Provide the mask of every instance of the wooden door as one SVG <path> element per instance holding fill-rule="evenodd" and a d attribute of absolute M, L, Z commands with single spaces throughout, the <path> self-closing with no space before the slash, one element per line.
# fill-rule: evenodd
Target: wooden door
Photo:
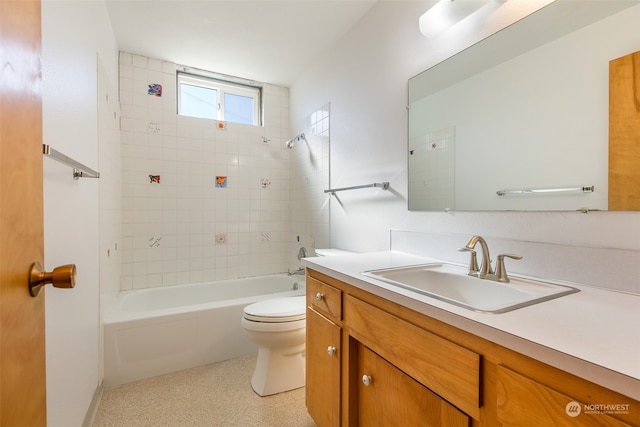
<path fill-rule="evenodd" d="M 609 195 L 608 210 L 640 210 L 640 52 L 635 52 L 610 62 L 609 121 Z"/>
<path fill-rule="evenodd" d="M 43 192 L 42 151 L 41 61 L 41 0 L 0 0 L 0 426 L 45 426 L 46 422 L 44 291 L 37 297 L 31 297 L 28 288 L 28 277 L 31 264 L 36 261 L 43 263 Z"/>

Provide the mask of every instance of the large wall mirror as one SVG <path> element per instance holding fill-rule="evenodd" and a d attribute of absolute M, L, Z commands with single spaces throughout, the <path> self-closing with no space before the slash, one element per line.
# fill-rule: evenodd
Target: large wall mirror
<path fill-rule="evenodd" d="M 639 49 L 640 1 L 574 1 L 558 0 L 525 18 L 409 80 L 409 125 L 408 160 L 409 210 L 608 210 L 608 197 L 609 62 Z"/>

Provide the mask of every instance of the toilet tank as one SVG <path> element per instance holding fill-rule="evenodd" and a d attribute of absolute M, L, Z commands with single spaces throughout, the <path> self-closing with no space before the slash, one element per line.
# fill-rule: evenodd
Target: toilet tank
<path fill-rule="evenodd" d="M 353 252 L 346 251 L 338 249 L 333 248 L 329 248 L 327 249 L 315 249 L 315 252 L 316 256 L 321 257 L 340 255 L 353 254 Z"/>

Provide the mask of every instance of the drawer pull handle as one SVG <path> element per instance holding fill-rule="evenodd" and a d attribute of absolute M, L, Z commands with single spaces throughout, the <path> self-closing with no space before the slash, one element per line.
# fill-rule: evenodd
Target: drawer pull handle
<path fill-rule="evenodd" d="M 336 353 L 336 348 L 333 346 L 328 346 L 327 351 L 328 355 L 331 356 L 335 355 Z"/>
<path fill-rule="evenodd" d="M 362 381 L 365 386 L 367 386 L 371 385 L 372 381 L 373 381 L 371 376 L 365 374 L 362 378 Z"/>
<path fill-rule="evenodd" d="M 315 297 L 317 301 L 322 301 L 324 297 L 324 295 L 323 294 L 318 292 Z"/>

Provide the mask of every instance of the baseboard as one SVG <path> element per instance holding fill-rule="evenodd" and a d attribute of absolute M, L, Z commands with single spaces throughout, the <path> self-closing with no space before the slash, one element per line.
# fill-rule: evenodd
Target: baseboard
<path fill-rule="evenodd" d="M 104 389 L 103 389 L 102 385 L 99 385 L 94 392 L 92 399 L 82 424 L 82 427 L 90 427 L 93 425 L 101 399 L 102 399 Z"/>

